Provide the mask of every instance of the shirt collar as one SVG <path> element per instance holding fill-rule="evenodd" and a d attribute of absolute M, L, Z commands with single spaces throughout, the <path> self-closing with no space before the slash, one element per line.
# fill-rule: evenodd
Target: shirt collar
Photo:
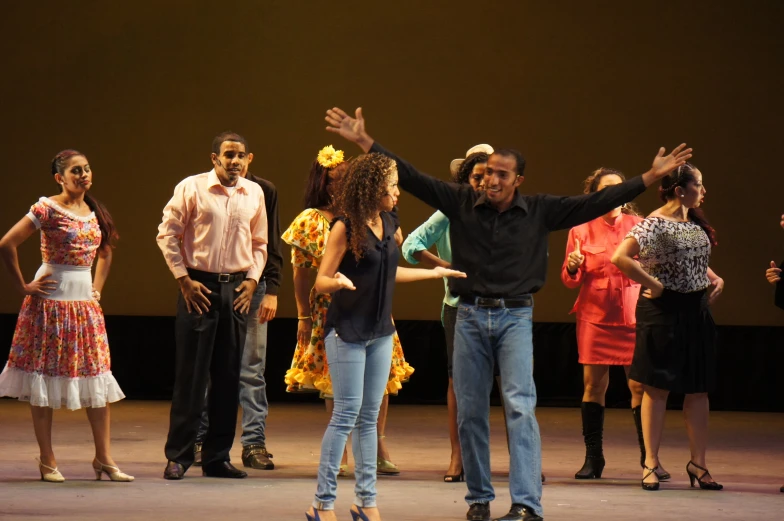
<path fill-rule="evenodd" d="M 222 186 L 222 185 L 214 168 L 208 174 L 208 189 L 218 186 Z M 242 191 L 247 192 L 245 184 L 246 180 L 240 176 L 236 185 L 235 185 L 237 189 Z"/>
<path fill-rule="evenodd" d="M 523 196 L 517 191 L 516 191 L 510 208 L 516 206 L 520 208 L 527 213 L 528 211 L 528 207 L 527 202 Z M 483 205 L 491 206 L 487 200 L 486 196 L 486 192 L 482 192 L 477 199 L 474 204 L 474 209 L 478 206 Z"/>

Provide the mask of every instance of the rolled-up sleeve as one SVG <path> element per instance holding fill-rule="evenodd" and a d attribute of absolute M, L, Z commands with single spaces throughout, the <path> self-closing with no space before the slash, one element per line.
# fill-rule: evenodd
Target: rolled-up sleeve
<path fill-rule="evenodd" d="M 419 263 L 413 255 L 417 252 L 427 250 L 431 247 L 441 238 L 448 228 L 449 224 L 449 219 L 441 211 L 437 211 L 426 221 L 407 236 L 402 246 L 402 253 L 407 262 L 415 265 Z"/>

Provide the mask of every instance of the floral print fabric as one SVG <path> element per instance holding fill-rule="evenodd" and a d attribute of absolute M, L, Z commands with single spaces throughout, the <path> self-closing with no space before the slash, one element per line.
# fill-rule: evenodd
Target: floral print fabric
<path fill-rule="evenodd" d="M 327 294 L 319 294 L 312 287 L 309 298 L 312 326 L 311 340 L 305 344 L 297 343 L 291 366 L 285 376 L 287 392 L 317 391 L 325 398 L 332 398 L 332 386 L 324 344 L 324 326 L 331 296 Z M 282 240 L 293 247 L 291 261 L 296 268 L 318 269 L 323 256 L 330 229 L 330 222 L 322 213 L 315 209 L 307 209 L 297 216 L 282 236 Z M 414 370 L 405 360 L 403 349 L 396 331 L 393 336 L 393 351 L 388 382 L 385 393 L 397 394 L 403 383 L 407 381 Z"/>

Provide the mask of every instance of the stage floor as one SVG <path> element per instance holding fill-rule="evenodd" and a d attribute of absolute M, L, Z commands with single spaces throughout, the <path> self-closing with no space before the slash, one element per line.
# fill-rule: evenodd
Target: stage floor
<path fill-rule="evenodd" d="M 60 470 L 68 481 L 62 484 L 41 483 L 34 459 L 37 455 L 27 404 L 0 399 L 0 517 L 4 520 L 215 520 L 302 520 L 315 492 L 319 445 L 328 416 L 322 407 L 310 404 L 272 405 L 267 430 L 268 448 L 274 455 L 275 471 L 250 470 L 247 480 L 203 478 L 199 468 L 191 468 L 183 481 L 173 482 L 161 479 L 165 463 L 163 447 L 168 426 L 169 402 L 125 401 L 113 406 L 113 456 L 124 471 L 137 477 L 134 483 L 97 482 L 91 469 L 92 449 L 90 429 L 83 412 L 56 411 L 53 437 Z M 784 496 L 778 489 L 784 482 L 784 414 L 714 412 L 712 416 L 708 462 L 714 477 L 726 486 L 723 492 L 690 489 L 684 467 L 690 456 L 680 411 L 668 412 L 661 462 L 674 478 L 655 493 L 640 490 L 639 455 L 631 412 L 617 409 L 607 410 L 604 447 L 607 463 L 602 480 L 576 481 L 572 477 L 584 460 L 579 409 L 542 408 L 537 411 L 542 434 L 544 471 L 547 479 L 542 496 L 546 520 L 784 520 Z M 385 521 L 423 520 L 441 521 L 466 519 L 465 484 L 446 484 L 441 480 L 450 456 L 445 406 L 398 406 L 391 404 L 386 438 L 393 460 L 403 470 L 399 476 L 379 477 L 379 506 Z M 492 465 L 497 497 L 492 506 L 493 516 L 502 516 L 510 505 L 507 483 L 508 460 L 500 407 L 492 408 Z M 348 520 L 354 480 L 339 480 L 338 519 Z M 231 460 L 241 467 L 238 437 Z"/>

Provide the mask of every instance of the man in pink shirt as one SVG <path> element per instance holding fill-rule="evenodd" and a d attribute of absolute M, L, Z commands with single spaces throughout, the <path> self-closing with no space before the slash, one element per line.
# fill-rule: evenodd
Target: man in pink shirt
<path fill-rule="evenodd" d="M 234 437 L 237 418 L 240 362 L 247 329 L 246 317 L 267 257 L 267 219 L 263 191 L 259 185 L 244 178 L 253 156 L 247 152 L 247 143 L 241 135 L 225 131 L 213 140 L 211 158 L 214 168 L 209 172 L 188 177 L 179 183 L 164 210 L 157 241 L 170 270 L 180 285 L 175 331 L 176 344 L 175 377 L 168 437 L 165 452 L 168 462 L 164 474 L 164 479 L 181 479 L 194 460 L 194 445 L 207 386 L 210 381 L 208 410 L 210 427 L 203 445 L 202 466 L 205 477 L 245 478 L 247 474 L 231 465 L 229 455 Z"/>

